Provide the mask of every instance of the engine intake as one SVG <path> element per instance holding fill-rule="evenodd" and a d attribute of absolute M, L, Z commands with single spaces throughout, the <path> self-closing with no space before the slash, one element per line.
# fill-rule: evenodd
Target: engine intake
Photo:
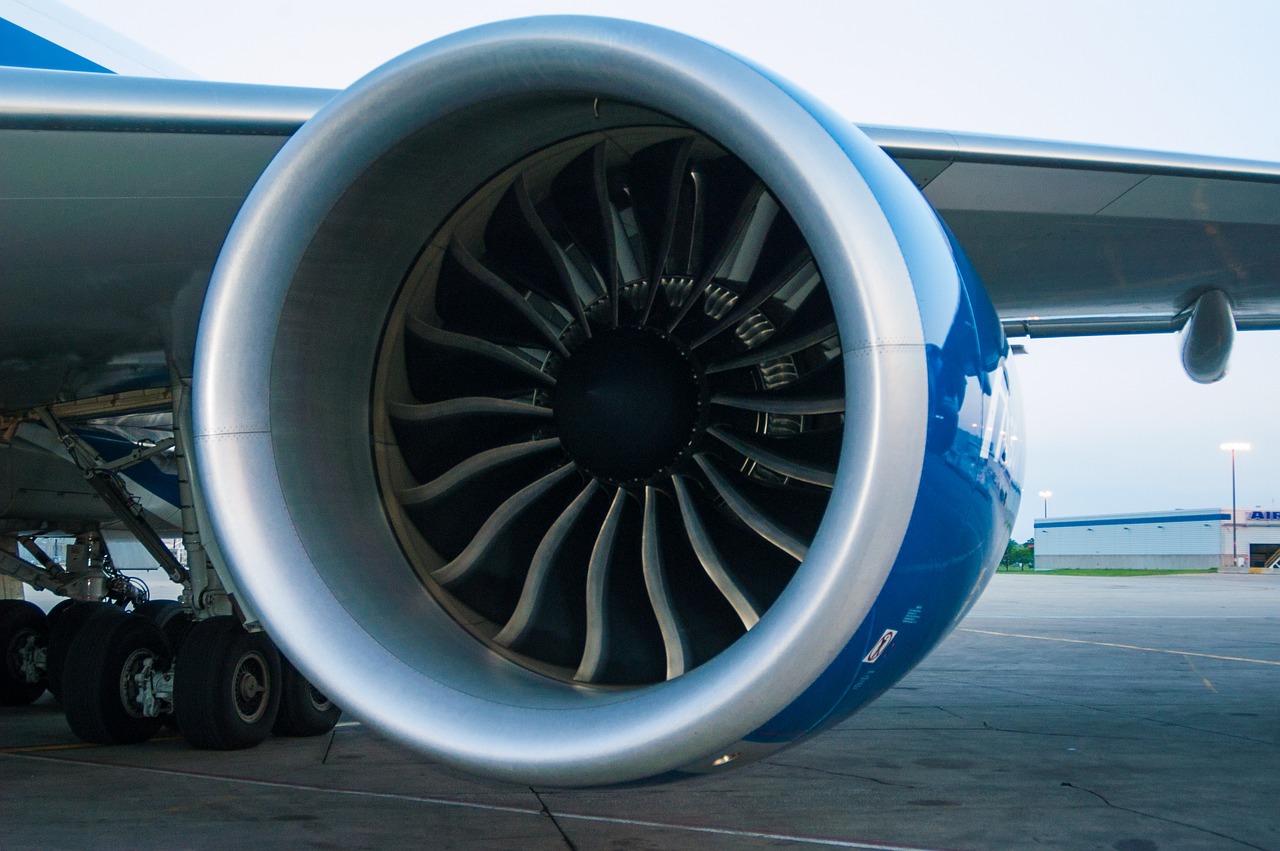
<path fill-rule="evenodd" d="M 929 345 L 941 346 L 967 301 L 944 230 L 908 178 L 859 132 L 743 60 L 697 40 L 643 25 L 579 18 L 539 18 L 486 26 L 432 43 L 392 61 L 333 100 L 283 148 L 246 201 L 218 261 L 202 318 L 193 390 L 198 487 L 222 558 L 275 640 L 314 684 L 367 723 L 466 770 L 525 783 L 591 785 L 652 779 L 676 771 L 709 771 L 788 743 L 752 737 L 833 670 L 889 577 L 915 507 L 932 413 Z"/>

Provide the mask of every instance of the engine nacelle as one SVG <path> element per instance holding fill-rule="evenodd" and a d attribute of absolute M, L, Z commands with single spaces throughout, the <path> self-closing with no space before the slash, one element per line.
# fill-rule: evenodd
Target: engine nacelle
<path fill-rule="evenodd" d="M 292 661 L 334 701 L 375 728 L 465 770 L 526 784 L 593 785 L 653 780 L 744 764 L 836 722 L 890 687 L 941 639 L 974 600 L 1003 550 L 1018 500 L 1019 437 L 1005 363 L 1007 347 L 988 300 L 932 210 L 898 167 L 855 128 L 742 59 L 689 37 L 638 24 L 582 18 L 539 18 L 486 26 L 434 42 L 392 61 L 334 99 L 284 146 L 248 198 L 223 248 L 202 316 L 193 389 L 197 484 L 219 552 L 242 594 Z"/>

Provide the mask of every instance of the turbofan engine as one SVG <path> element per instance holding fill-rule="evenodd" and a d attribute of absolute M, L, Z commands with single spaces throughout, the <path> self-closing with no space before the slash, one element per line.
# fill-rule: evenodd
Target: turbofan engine
<path fill-rule="evenodd" d="M 855 128 L 747 62 L 695 39 L 635 23 L 546 17 L 487 26 L 432 43 L 394 60 L 337 97 L 287 143 L 252 191 L 221 253 L 202 317 L 193 389 L 197 485 L 211 532 L 242 596 L 290 659 L 339 704 L 378 729 L 471 772 L 533 784 L 590 785 L 653 780 L 741 765 L 835 723 L 889 687 L 936 645 L 976 597 L 1003 550 L 1018 500 L 1019 441 L 1000 325 L 957 247 L 909 179 Z"/>

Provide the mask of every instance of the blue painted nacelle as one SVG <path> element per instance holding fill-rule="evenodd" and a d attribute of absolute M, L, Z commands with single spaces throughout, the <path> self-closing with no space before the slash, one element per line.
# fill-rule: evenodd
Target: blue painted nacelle
<path fill-rule="evenodd" d="M 1003 556 L 1020 502 L 1024 455 L 1021 411 L 1009 357 L 1011 352 L 991 303 L 958 244 L 952 240 L 961 287 L 958 293 L 921 293 L 921 298 L 959 304 L 952 324 L 944 338 L 928 343 L 930 407 L 929 435 L 919 488 L 904 541 L 888 577 L 869 613 L 838 657 L 797 700 L 747 738 L 748 742 L 789 744 L 835 725 L 877 698 L 905 676 L 947 636 L 978 599 Z"/>

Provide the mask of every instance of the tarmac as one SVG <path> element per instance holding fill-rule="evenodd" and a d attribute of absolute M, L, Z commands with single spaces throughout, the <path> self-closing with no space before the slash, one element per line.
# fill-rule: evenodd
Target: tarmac
<path fill-rule="evenodd" d="M 467 777 L 381 739 L 356 722 L 343 722 L 332 734 L 312 739 L 272 739 L 252 751 L 225 753 L 192 751 L 177 737 L 121 748 L 78 743 L 48 695 L 28 709 L 0 709 L 0 848 L 260 848 L 695 849 L 818 848 L 889 849 L 1280 849 L 1280 575 L 1197 575 L 1126 578 L 999 574 L 971 614 L 935 653 L 878 702 L 827 734 L 738 771 L 669 786 L 612 791 L 566 791 L 502 785 Z"/>

